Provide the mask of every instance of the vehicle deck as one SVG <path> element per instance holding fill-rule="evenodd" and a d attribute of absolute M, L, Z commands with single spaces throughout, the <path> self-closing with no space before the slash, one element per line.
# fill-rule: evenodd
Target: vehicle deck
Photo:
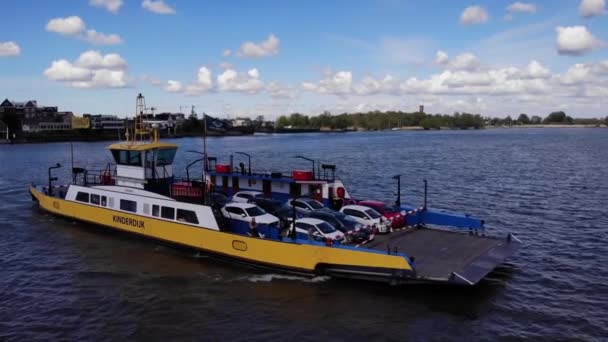
<path fill-rule="evenodd" d="M 481 236 L 460 232 L 428 228 L 411 228 L 384 235 L 376 235 L 376 239 L 360 247 L 384 251 L 399 252 L 415 258 L 414 262 L 418 279 L 422 281 L 457 282 L 471 285 L 476 283 L 500 264 L 516 250 L 521 243 L 510 239 Z"/>

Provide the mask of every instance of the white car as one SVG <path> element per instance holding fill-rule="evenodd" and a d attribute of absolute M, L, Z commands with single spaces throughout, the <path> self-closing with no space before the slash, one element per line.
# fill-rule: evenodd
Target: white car
<path fill-rule="evenodd" d="M 251 199 L 255 197 L 263 197 L 264 195 L 262 192 L 258 191 L 242 191 L 235 193 L 232 198 L 232 201 L 235 202 L 242 203 L 246 203 Z"/>
<path fill-rule="evenodd" d="M 316 240 L 326 239 L 330 239 L 333 241 L 342 241 L 344 238 L 344 234 L 339 231 L 332 225 L 322 220 L 313 218 L 302 218 L 296 220 L 295 226 L 296 232 L 297 237 L 301 239 L 308 239 L 309 237 Z M 291 228 L 293 230 L 293 224 Z"/>
<path fill-rule="evenodd" d="M 377 229 L 378 232 L 382 233 L 386 233 L 390 232 L 390 225 L 387 219 L 382 216 L 379 212 L 372 208 L 364 206 L 356 205 L 345 205 L 339 211 L 351 217 L 358 222 L 366 226 Z"/>
<path fill-rule="evenodd" d="M 234 203 L 227 203 L 221 210 L 224 217 L 235 220 L 239 221 L 250 222 L 254 217 L 256 222 L 256 223 L 266 225 L 278 225 L 279 219 L 275 216 L 267 213 L 262 209 L 254 204 L 248 203 Z"/>

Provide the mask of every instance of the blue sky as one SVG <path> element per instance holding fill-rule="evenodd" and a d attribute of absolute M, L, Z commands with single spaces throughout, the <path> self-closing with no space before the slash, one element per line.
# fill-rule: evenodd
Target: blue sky
<path fill-rule="evenodd" d="M 253 1 L 97 0 L 48 1 L 23 0 L 5 2 L 5 16 L 0 23 L 0 97 L 16 100 L 37 99 L 40 103 L 79 113 L 113 113 L 132 116 L 136 93 L 143 92 L 148 104 L 161 110 L 176 111 L 182 106 L 195 105 L 198 111 L 224 117 L 264 115 L 268 118 L 295 111 L 314 114 L 327 110 L 333 112 L 399 109 L 413 112 L 422 103 L 430 113 L 474 112 L 489 116 L 517 115 L 522 112 L 544 116 L 554 110 L 564 110 L 574 117 L 602 117 L 608 115 L 608 19 L 604 0 L 512 1 L 426 1 L 404 0 L 346 1 Z"/>

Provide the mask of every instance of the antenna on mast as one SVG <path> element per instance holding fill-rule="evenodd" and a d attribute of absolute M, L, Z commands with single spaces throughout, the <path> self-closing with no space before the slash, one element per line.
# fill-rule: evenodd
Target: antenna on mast
<path fill-rule="evenodd" d="M 135 124 L 134 141 L 139 141 L 143 142 L 150 132 L 145 126 L 144 119 L 144 114 L 146 109 L 144 96 L 140 93 L 139 93 L 136 100 L 136 117 L 134 118 Z"/>

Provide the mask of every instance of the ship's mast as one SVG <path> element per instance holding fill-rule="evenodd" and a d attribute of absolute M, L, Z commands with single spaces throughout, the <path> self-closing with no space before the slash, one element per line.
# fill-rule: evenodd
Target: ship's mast
<path fill-rule="evenodd" d="M 146 128 L 144 121 L 144 114 L 146 109 L 144 96 L 140 93 L 137 97 L 136 102 L 136 115 L 134 119 L 135 126 L 134 133 L 134 142 L 144 142 L 149 135 L 150 134 L 150 130 Z"/>

